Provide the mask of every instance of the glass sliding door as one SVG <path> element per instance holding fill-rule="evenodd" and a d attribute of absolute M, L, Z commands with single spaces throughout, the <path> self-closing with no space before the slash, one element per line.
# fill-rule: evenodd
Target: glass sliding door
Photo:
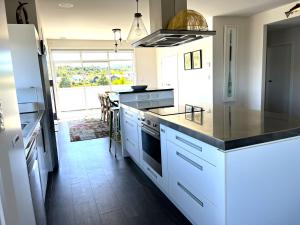
<path fill-rule="evenodd" d="M 110 91 L 110 86 L 109 67 L 108 62 L 104 62 L 98 63 L 94 62 L 96 63 L 83 63 L 83 69 L 85 72 L 86 76 L 85 93 L 85 97 L 86 109 L 94 109 L 99 108 L 99 104 L 98 95 L 100 93 L 105 93 L 106 91 Z"/>
<path fill-rule="evenodd" d="M 86 105 L 84 95 L 84 80 L 83 69 L 81 63 L 60 63 L 55 65 L 56 73 L 56 80 L 58 97 L 59 107 L 60 111 L 69 111 L 85 109 Z"/>

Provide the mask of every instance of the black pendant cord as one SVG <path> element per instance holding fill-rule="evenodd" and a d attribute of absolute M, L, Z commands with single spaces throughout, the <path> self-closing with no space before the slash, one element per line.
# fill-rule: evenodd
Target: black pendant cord
<path fill-rule="evenodd" d="M 138 1 L 139 0 L 136 0 L 137 4 L 137 14 L 139 12 Z"/>

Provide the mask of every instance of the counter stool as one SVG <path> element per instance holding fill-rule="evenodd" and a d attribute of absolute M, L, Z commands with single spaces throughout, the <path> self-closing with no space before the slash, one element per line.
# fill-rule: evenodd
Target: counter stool
<path fill-rule="evenodd" d="M 107 101 L 107 95 L 103 94 L 99 94 L 98 97 L 100 103 L 101 109 L 101 121 L 108 122 L 108 111 L 109 109 Z"/>
<path fill-rule="evenodd" d="M 119 111 L 120 113 L 119 107 L 113 106 L 114 107 L 110 107 L 109 114 L 109 136 L 110 138 L 109 151 L 111 151 L 112 144 L 112 140 L 114 140 L 115 144 L 115 159 L 116 157 L 116 143 L 119 143 L 121 140 L 120 126 L 120 122 Z"/>

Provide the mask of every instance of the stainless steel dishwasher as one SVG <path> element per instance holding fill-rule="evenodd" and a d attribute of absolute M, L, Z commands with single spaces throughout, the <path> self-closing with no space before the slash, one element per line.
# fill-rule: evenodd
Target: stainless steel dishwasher
<path fill-rule="evenodd" d="M 28 152 L 27 159 L 27 163 L 28 173 L 29 179 L 33 205 L 34 209 L 35 217 L 36 221 L 36 225 L 47 225 L 45 209 L 42 191 L 40 174 L 39 169 L 38 158 L 37 141 L 37 137 L 39 133 L 40 132 L 34 132 L 33 136 L 30 141 L 26 150 Z"/>

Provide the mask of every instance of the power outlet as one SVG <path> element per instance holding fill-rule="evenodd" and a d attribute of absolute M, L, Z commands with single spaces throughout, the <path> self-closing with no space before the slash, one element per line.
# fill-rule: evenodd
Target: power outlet
<path fill-rule="evenodd" d="M 0 133 L 4 131 L 5 129 L 4 122 L 4 118 L 2 106 L 2 104 L 0 101 Z"/>

